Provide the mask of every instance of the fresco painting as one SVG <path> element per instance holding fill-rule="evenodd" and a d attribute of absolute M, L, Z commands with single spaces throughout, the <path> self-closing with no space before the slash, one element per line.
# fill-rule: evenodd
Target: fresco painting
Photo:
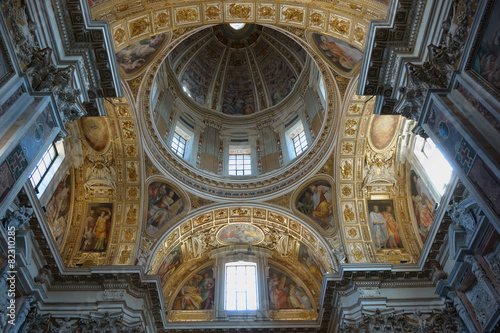
<path fill-rule="evenodd" d="M 255 97 L 252 89 L 253 85 L 245 52 L 241 51 L 239 52 L 233 52 L 231 55 L 227 70 L 226 80 L 223 92 L 222 111 L 223 113 L 233 115 L 247 115 L 255 112 Z"/>
<path fill-rule="evenodd" d="M 186 94 L 202 106 L 204 106 L 206 102 L 206 97 L 211 84 L 222 54 L 223 54 L 223 49 L 214 39 L 206 48 L 207 52 L 199 52 L 190 63 L 181 78 L 181 84 Z"/>
<path fill-rule="evenodd" d="M 301 243 L 299 249 L 298 261 L 307 267 L 309 271 L 313 274 L 318 281 L 321 282 L 323 278 L 323 273 L 319 261 L 313 251 L 309 250 L 307 246 Z"/>
<path fill-rule="evenodd" d="M 116 56 L 118 65 L 125 73 L 130 74 L 134 73 L 144 66 L 147 62 L 156 52 L 160 47 L 165 39 L 166 34 L 159 34 L 142 40 L 140 42 L 132 44 L 117 53 Z"/>
<path fill-rule="evenodd" d="M 270 310 L 295 309 L 312 309 L 312 303 L 304 289 L 293 279 L 287 274 L 273 267 L 270 267 L 269 271 L 268 286 L 269 300 Z"/>
<path fill-rule="evenodd" d="M 214 300 L 214 293 L 215 281 L 213 277 L 213 267 L 208 267 L 201 270 L 189 278 L 186 284 L 181 288 L 174 301 L 173 310 L 209 310 L 213 308 Z"/>
<path fill-rule="evenodd" d="M 146 231 L 150 234 L 155 234 L 160 229 L 180 214 L 184 209 L 184 202 L 180 196 L 174 189 L 167 184 L 162 182 L 152 182 L 148 188 L 148 203 L 147 226 Z"/>
<path fill-rule="evenodd" d="M 164 285 L 174 272 L 177 268 L 182 262 L 182 252 L 181 254 L 180 246 L 176 246 L 175 248 L 170 251 L 156 273 L 158 275 L 161 277 L 162 285 Z"/>
<path fill-rule="evenodd" d="M 331 37 L 313 33 L 313 39 L 315 44 L 320 51 L 328 60 L 333 67 L 339 69 L 344 72 L 349 72 L 354 69 L 357 64 L 362 60 L 362 52 L 350 45 L 344 42 Z"/>
<path fill-rule="evenodd" d="M 230 243 L 258 243 L 264 239 L 264 235 L 262 231 L 258 228 L 249 224 L 234 224 L 223 227 L 218 234 L 218 239 L 223 242 Z"/>
<path fill-rule="evenodd" d="M 433 209 L 436 203 L 429 194 L 429 190 L 420 177 L 414 170 L 411 170 L 410 177 L 411 198 L 414 216 L 417 223 L 417 229 L 423 242 L 426 240 L 429 232 L 434 220 Z"/>
<path fill-rule="evenodd" d="M 109 131 L 109 127 L 104 117 L 83 117 L 79 120 L 83 131 L 84 137 L 91 148 L 99 152 L 103 150 L 107 145 L 109 141 L 110 136 Z"/>
<path fill-rule="evenodd" d="M 477 50 L 472 59 L 472 69 L 491 85 L 500 94 L 500 32 L 500 20 L 497 19 L 500 17 L 500 2 L 494 1 L 493 7 L 491 11 L 488 11 L 489 18 L 481 32 L 482 34 Z"/>
<path fill-rule="evenodd" d="M 88 205 L 87 214 L 85 219 L 83 236 L 80 248 L 80 251 L 89 252 L 105 252 L 108 245 L 112 223 L 113 209 L 113 204 L 109 203 L 100 203 L 98 204 L 92 204 Z"/>
<path fill-rule="evenodd" d="M 260 64 L 264 79 L 270 93 L 273 105 L 277 104 L 287 97 L 292 90 L 296 82 L 296 78 L 293 72 L 280 54 L 273 52 L 267 58 L 260 62 Z"/>
<path fill-rule="evenodd" d="M 296 209 L 310 218 L 325 230 L 333 226 L 332 195 L 332 188 L 329 182 L 325 181 L 315 181 L 317 182 L 310 183 L 301 193 L 295 203 Z"/>
<path fill-rule="evenodd" d="M 397 132 L 400 116 L 386 115 L 374 115 L 372 121 L 369 135 L 370 141 L 373 147 L 378 150 L 385 150 L 392 141 Z"/>
<path fill-rule="evenodd" d="M 369 220 L 372 232 L 372 237 L 375 242 L 376 249 L 392 249 L 403 248 L 399 226 L 396 220 L 393 200 L 368 200 Z"/>
<path fill-rule="evenodd" d="M 46 206 L 46 212 L 45 214 L 55 240 L 60 249 L 68 226 L 71 201 L 71 174 L 67 174 L 65 178 L 59 183 L 51 198 Z"/>

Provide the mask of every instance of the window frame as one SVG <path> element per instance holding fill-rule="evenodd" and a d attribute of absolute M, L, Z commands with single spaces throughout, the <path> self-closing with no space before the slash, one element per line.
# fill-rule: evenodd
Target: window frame
<path fill-rule="evenodd" d="M 181 158 L 185 158 L 186 151 L 187 145 L 187 140 L 182 135 L 178 133 L 177 128 L 174 131 L 174 133 L 172 138 L 170 147 L 176 155 L 180 156 Z M 176 147 L 173 146 L 175 145 Z M 182 154 L 181 152 L 182 149 Z"/>
<path fill-rule="evenodd" d="M 224 273 L 225 271 L 224 284 L 224 310 L 228 312 L 244 312 L 259 311 L 258 289 L 257 265 L 255 262 L 239 261 L 233 261 L 225 264 Z M 231 286 L 229 285 L 230 279 L 228 274 L 229 272 L 229 268 L 234 268 L 232 267 L 236 267 L 236 274 L 235 281 L 240 281 L 244 279 L 246 280 L 246 284 L 251 283 L 252 278 L 247 275 L 243 277 L 239 274 L 237 267 L 244 267 L 246 272 L 246 268 L 251 267 L 253 271 L 249 273 L 253 275 L 253 281 L 254 285 L 253 289 L 249 287 L 240 289 L 230 290 Z M 245 292 L 246 294 L 245 309 L 238 308 L 238 298 L 237 296 L 239 292 Z M 234 298 L 235 303 L 233 308 L 228 308 L 228 300 L 230 300 L 229 294 L 237 294 Z M 248 303 L 252 301 L 252 297 L 248 297 L 250 291 L 253 295 L 253 304 L 250 305 L 256 305 L 250 308 Z M 239 286 L 235 286 L 236 289 Z"/>
<path fill-rule="evenodd" d="M 31 172 L 29 176 L 29 179 L 34 188 L 36 193 L 39 193 L 39 189 L 50 170 L 60 155 L 54 142 L 52 142 L 44 153 Z M 36 182 L 33 177 L 36 171 L 38 173 L 40 178 Z M 44 169 L 45 168 L 43 172 L 40 171 L 42 164 Z M 49 157 L 50 161 L 47 161 L 46 157 Z M 52 153 L 53 150 L 53 156 L 50 156 Z"/>
<path fill-rule="evenodd" d="M 305 136 L 305 131 L 302 127 L 302 131 L 295 135 L 292 139 L 292 144 L 294 149 L 295 157 L 296 157 L 302 154 L 309 146 L 306 135 Z"/>

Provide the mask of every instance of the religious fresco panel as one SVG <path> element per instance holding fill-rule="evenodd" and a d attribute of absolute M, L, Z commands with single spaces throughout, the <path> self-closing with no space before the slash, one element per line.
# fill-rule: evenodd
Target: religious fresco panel
<path fill-rule="evenodd" d="M 295 206 L 297 210 L 308 217 L 321 227 L 326 230 L 333 227 L 334 220 L 333 217 L 332 204 L 333 194 L 331 184 L 327 181 L 316 181 L 307 185 L 302 191 L 295 202 Z"/>
<path fill-rule="evenodd" d="M 369 221 L 372 232 L 372 237 L 375 243 L 376 249 L 394 249 L 403 248 L 403 246 L 400 231 L 395 213 L 394 204 L 394 200 L 369 200 L 367 201 L 369 216 Z"/>
<path fill-rule="evenodd" d="M 240 244 L 244 243 L 249 244 L 255 244 L 260 242 L 264 239 L 264 235 L 261 229 L 250 224 L 245 224 L 232 224 L 224 227 L 218 232 L 217 237 L 219 241 L 226 243 L 236 243 Z"/>
<path fill-rule="evenodd" d="M 166 257 L 159 267 L 155 275 L 159 275 L 161 279 L 163 285 L 165 285 L 168 280 L 172 275 L 177 268 L 181 265 L 183 261 L 182 254 L 180 246 L 177 246 L 171 250 Z"/>
<path fill-rule="evenodd" d="M 174 300 L 173 310 L 211 310 L 214 305 L 214 293 L 215 281 L 213 275 L 213 267 L 211 266 L 202 269 L 190 277 L 186 284 L 181 289 Z"/>
<path fill-rule="evenodd" d="M 205 48 L 205 52 L 200 52 L 192 59 L 180 80 L 182 86 L 185 93 L 195 101 L 202 106 L 204 106 L 206 102 L 206 98 L 219 63 L 224 50 L 217 42 L 214 38 Z"/>
<path fill-rule="evenodd" d="M 146 225 L 146 232 L 151 235 L 155 234 L 163 227 L 182 213 L 185 205 L 184 201 L 178 193 L 168 184 L 161 182 L 153 182 L 148 187 L 148 207 Z"/>
<path fill-rule="evenodd" d="M 71 202 L 71 173 L 68 173 L 63 180 L 59 183 L 46 206 L 46 218 L 55 240 L 59 248 L 61 248 L 64 236 L 68 228 Z"/>
<path fill-rule="evenodd" d="M 104 117 L 82 117 L 79 121 L 82 129 L 84 138 L 90 147 L 95 151 L 100 152 L 104 150 L 110 141 L 109 127 Z"/>
<path fill-rule="evenodd" d="M 371 123 L 369 135 L 370 142 L 373 148 L 380 151 L 388 148 L 394 137 L 398 132 L 400 116 L 388 115 L 374 115 Z"/>
<path fill-rule="evenodd" d="M 270 265 L 268 283 L 268 289 L 270 310 L 297 309 L 312 309 L 312 303 L 305 290 L 301 287 L 299 283 L 288 274 Z"/>
<path fill-rule="evenodd" d="M 299 249 L 298 259 L 300 263 L 302 263 L 313 275 L 320 283 L 323 278 L 323 272 L 321 268 L 321 265 L 313 250 L 310 250 L 307 246 L 301 243 Z"/>
<path fill-rule="evenodd" d="M 282 55 L 276 52 L 272 52 L 269 56 L 259 63 L 260 68 L 262 73 L 272 100 L 273 105 L 277 104 L 287 97 L 292 90 L 297 80 L 293 72 L 285 61 Z"/>
<path fill-rule="evenodd" d="M 492 8 L 486 11 L 489 16 L 487 20 L 479 33 L 481 36 L 476 50 L 472 53 L 473 55 L 471 61 L 471 69 L 475 72 L 491 86 L 498 93 L 500 93 L 500 51 L 499 42 L 500 20 L 497 19 L 500 17 L 500 3 L 497 1 L 493 1 Z"/>
<path fill-rule="evenodd" d="M 428 234 L 432 226 L 434 220 L 433 209 L 436 203 L 430 194 L 429 190 L 415 170 L 410 170 L 410 179 L 411 201 L 412 211 L 415 218 L 417 230 L 423 242 L 427 239 Z"/>
<path fill-rule="evenodd" d="M 339 70 L 342 72 L 351 72 L 362 59 L 363 53 L 354 47 L 342 41 L 329 36 L 312 33 L 313 39 L 315 45 L 321 53 L 329 62 L 334 68 Z"/>
<path fill-rule="evenodd" d="M 227 69 L 227 73 L 225 77 L 225 83 L 222 95 L 223 96 L 222 105 L 222 112 L 226 114 L 235 115 L 247 115 L 255 112 L 255 100 L 252 77 L 246 56 L 246 52 L 242 51 L 232 51 Z"/>
<path fill-rule="evenodd" d="M 144 66 L 153 56 L 163 43 L 166 35 L 163 33 L 157 35 L 146 38 L 137 43 L 132 44 L 123 49 L 116 54 L 116 57 L 119 68 L 129 75 L 136 72 Z"/>
<path fill-rule="evenodd" d="M 83 252 L 105 252 L 109 243 L 112 224 L 113 212 L 113 203 L 94 203 L 87 206 L 87 214 L 84 221 L 84 229 L 80 249 Z"/>

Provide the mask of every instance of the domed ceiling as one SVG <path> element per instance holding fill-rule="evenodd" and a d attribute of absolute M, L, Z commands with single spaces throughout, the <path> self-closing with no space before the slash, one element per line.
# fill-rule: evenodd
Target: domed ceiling
<path fill-rule="evenodd" d="M 173 50 L 169 56 L 170 64 L 185 93 L 201 106 L 230 115 L 248 115 L 268 108 L 278 104 L 288 96 L 293 89 L 305 66 L 307 58 L 307 52 L 290 38 L 274 30 L 257 25 L 247 24 L 237 30 L 228 25 L 219 25 L 201 31 L 186 39 Z"/>

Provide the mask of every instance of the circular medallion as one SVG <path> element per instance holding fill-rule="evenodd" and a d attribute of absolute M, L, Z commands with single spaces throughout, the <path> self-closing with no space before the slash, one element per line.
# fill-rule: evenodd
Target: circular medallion
<path fill-rule="evenodd" d="M 439 127 L 439 132 L 442 137 L 447 138 L 449 135 L 449 129 L 446 123 L 442 122 L 440 122 Z"/>

